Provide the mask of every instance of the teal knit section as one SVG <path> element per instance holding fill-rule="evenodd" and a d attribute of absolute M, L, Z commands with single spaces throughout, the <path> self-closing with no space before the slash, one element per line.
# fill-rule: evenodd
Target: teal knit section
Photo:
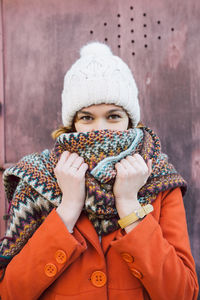
<path fill-rule="evenodd" d="M 106 178 L 106 174 L 108 174 L 108 172 L 114 168 L 115 164 L 121 160 L 134 152 L 135 152 L 136 148 L 143 138 L 143 132 L 141 129 L 135 128 L 133 133 L 134 133 L 133 141 L 132 142 L 128 149 L 127 148 L 124 152 L 123 150 L 119 155 L 115 156 L 108 157 L 104 159 L 100 162 L 97 165 L 91 172 L 91 176 L 92 174 L 95 178 L 96 179 L 103 183 L 104 182 L 104 178 Z"/>

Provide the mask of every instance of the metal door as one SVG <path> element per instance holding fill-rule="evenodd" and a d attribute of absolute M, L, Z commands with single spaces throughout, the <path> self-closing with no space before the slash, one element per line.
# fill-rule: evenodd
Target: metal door
<path fill-rule="evenodd" d="M 60 99 L 63 83 L 64 74 L 79 55 L 78 51 L 82 45 L 91 40 L 96 40 L 107 43 L 112 49 L 115 54 L 121 56 L 131 67 L 140 91 L 140 101 L 142 113 L 142 121 L 156 131 L 161 138 L 163 151 L 169 154 L 170 159 L 188 182 L 189 186 L 188 192 L 184 200 L 186 210 L 192 250 L 197 264 L 197 269 L 200 274 L 200 260 L 199 256 L 200 242 L 199 236 L 200 226 L 199 216 L 200 212 L 200 190 L 198 181 L 200 177 L 200 107 L 199 103 L 200 95 L 199 75 L 200 71 L 200 51 L 199 32 L 200 2 L 193 0 L 170 0 L 166 1 L 154 0 L 67 0 L 28 0 L 0 0 L 0 15 L 0 144 L 0 167 L 1 173 L 8 166 L 16 162 L 26 154 L 52 147 L 53 142 L 49 134 L 61 124 L 61 103 Z M 2 216 L 6 209 L 6 202 L 1 181 L 0 204 L 0 235 L 4 234 L 4 223 Z"/>

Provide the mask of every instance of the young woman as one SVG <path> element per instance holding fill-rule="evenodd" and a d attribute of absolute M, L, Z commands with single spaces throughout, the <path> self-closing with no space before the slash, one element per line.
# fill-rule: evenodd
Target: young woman
<path fill-rule="evenodd" d="M 121 299 L 184 300 L 197 299 L 198 287 L 194 261 L 191 254 L 182 195 L 186 188 L 185 182 L 168 161 L 167 156 L 161 152 L 159 139 L 154 132 L 140 123 L 140 113 L 137 88 L 130 69 L 119 57 L 113 55 L 107 46 L 98 42 L 85 45 L 81 50 L 81 57 L 66 74 L 62 96 L 62 118 L 64 126 L 53 133 L 56 140 L 54 149 L 26 156 L 16 165 L 5 171 L 4 176 L 5 188 L 10 204 L 10 218 L 6 234 L 1 243 L 1 274 L 0 291 L 1 299 L 29 300 L 36 299 L 53 299 L 62 300 L 66 299 L 83 300 Z"/>

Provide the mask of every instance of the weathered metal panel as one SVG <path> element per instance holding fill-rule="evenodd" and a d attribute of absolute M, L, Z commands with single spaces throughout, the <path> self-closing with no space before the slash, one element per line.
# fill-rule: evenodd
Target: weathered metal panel
<path fill-rule="evenodd" d="M 4 44 L 4 61 L 0 58 L 0 101 L 5 103 L 4 121 L 0 115 L 0 137 L 1 141 L 0 164 L 4 167 L 19 160 L 25 154 L 52 147 L 53 143 L 49 133 L 61 123 L 61 103 L 60 99 L 63 83 L 63 78 L 66 71 L 79 56 L 79 48 L 88 41 L 95 40 L 108 43 L 116 54 L 122 57 L 129 65 L 133 72 L 140 91 L 140 101 L 143 121 L 157 132 L 161 138 L 163 151 L 168 153 L 171 160 L 188 182 L 189 186 L 188 192 L 184 200 L 186 210 L 192 250 L 197 264 L 197 270 L 200 275 L 200 260 L 199 256 L 200 242 L 199 234 L 200 228 L 199 216 L 200 212 L 200 189 L 198 180 L 200 176 L 200 106 L 199 102 L 200 94 L 199 80 L 200 76 L 199 28 L 200 8 L 200 2 L 193 0 L 170 0 L 166 1 L 154 0 L 149 1 L 117 0 L 42 0 L 2 0 L 4 10 L 3 26 Z M 3 61 L 5 66 L 4 86 L 3 83 Z M 0 38 L 0 46 L 2 50 L 2 38 Z M 1 208 L 5 208 L 1 198 Z M 0 28 L 0 37 L 3 36 Z"/>
<path fill-rule="evenodd" d="M 11 163 L 16 161 L 22 156 L 35 150 L 39 151 L 53 144 L 49 133 L 61 123 L 60 113 L 61 107 L 60 96 L 63 84 L 63 80 L 64 74 L 74 60 L 78 58 L 78 49 L 85 43 L 89 41 L 91 37 L 103 39 L 105 32 L 109 34 L 111 42 L 112 33 L 115 29 L 113 24 L 117 11 L 113 1 L 106 2 L 98 1 L 84 1 L 85 5 L 80 5 L 81 1 L 68 1 L 66 6 L 66 1 L 10 1 L 6 0 L 4 5 L 5 13 L 5 40 L 7 57 L 6 64 L 5 100 L 6 104 L 5 120 L 6 124 L 6 136 L 5 147 L 6 163 Z M 110 20 L 108 31 L 103 20 Z M 114 15 L 111 14 L 113 9 Z"/>
<path fill-rule="evenodd" d="M 6 208 L 6 204 L 4 192 L 3 187 L 2 177 L 2 173 L 3 169 L 1 167 L 4 163 L 5 158 L 5 154 L 4 149 L 5 151 L 4 140 L 5 135 L 4 132 L 4 78 L 3 57 L 3 15 L 2 4 L 2 0 L 0 0 L 0 232 L 0 236 L 2 236 L 5 230 L 5 223 L 3 219 L 3 216 L 5 212 Z"/>

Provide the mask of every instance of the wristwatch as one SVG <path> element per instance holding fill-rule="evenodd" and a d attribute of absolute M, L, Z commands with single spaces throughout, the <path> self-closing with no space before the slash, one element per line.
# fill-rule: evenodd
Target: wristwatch
<path fill-rule="evenodd" d="M 124 228 L 129 225 L 137 221 L 138 220 L 143 218 L 148 214 L 153 211 L 153 206 L 151 204 L 147 204 L 147 205 L 141 207 L 135 210 L 130 214 L 127 216 L 123 218 L 118 220 L 118 222 L 121 228 Z"/>

